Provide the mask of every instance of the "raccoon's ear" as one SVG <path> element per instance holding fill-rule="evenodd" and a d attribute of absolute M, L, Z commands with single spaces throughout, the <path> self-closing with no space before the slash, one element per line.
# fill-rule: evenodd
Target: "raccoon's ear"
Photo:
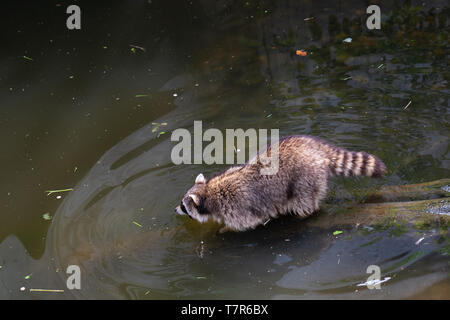
<path fill-rule="evenodd" d="M 203 174 L 201 173 L 196 177 L 195 182 L 196 184 L 205 183 L 206 183 L 206 180 Z"/>
<path fill-rule="evenodd" d="M 200 197 L 198 195 L 194 194 L 189 194 L 189 196 L 193 201 L 196 206 L 199 206 L 200 204 Z"/>

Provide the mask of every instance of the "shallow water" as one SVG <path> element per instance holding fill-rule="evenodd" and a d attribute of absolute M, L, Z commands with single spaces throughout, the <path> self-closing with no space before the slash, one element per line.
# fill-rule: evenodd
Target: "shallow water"
<path fill-rule="evenodd" d="M 6 45 L 0 52 L 0 140 L 2 144 L 0 198 L 3 210 L 0 219 L 0 298 L 127 298 L 134 299 L 233 298 L 308 299 L 450 298 L 447 225 L 419 229 L 414 223 L 376 228 L 356 221 L 344 222 L 334 218 L 336 212 L 365 199 L 365 190 L 384 186 L 416 183 L 449 177 L 448 4 L 444 1 L 430 1 L 426 6 L 386 3 L 382 6 L 382 30 L 369 32 L 365 27 L 365 1 L 323 6 L 313 2 L 237 2 L 214 6 L 205 2 L 175 5 L 164 2 L 136 1 L 128 4 L 110 2 L 109 7 L 82 6 L 83 20 L 80 32 L 65 29 L 65 8 L 56 4 L 24 11 L 10 3 L 10 15 L 3 20 Z M 307 134 L 318 136 L 345 148 L 375 153 L 388 166 L 387 178 L 378 181 L 364 178 L 333 179 L 323 209 L 307 222 L 287 217 L 245 233 L 218 233 L 219 226 L 212 224 L 201 225 L 172 212 L 199 172 L 209 176 L 227 168 L 222 165 L 174 165 L 169 155 L 175 143 L 170 141 L 170 132 L 181 127 L 193 130 L 193 120 L 203 120 L 203 128 L 279 128 L 280 135 Z M 368 265 L 379 265 L 383 278 L 390 277 L 377 291 L 357 285 L 366 282 Z M 81 267 L 82 290 L 67 290 L 65 270 L 70 263 Z M 28 292 L 30 288 L 65 289 L 64 293 Z M 74 191 L 46 195 L 45 190 L 74 188 Z M 308 52 L 305 57 L 294 54 L 299 48 Z M 449 204 L 442 204 L 436 212 L 443 213 Z M 48 212 L 52 220 L 42 218 Z M 351 43 L 341 41 L 351 36 Z"/>

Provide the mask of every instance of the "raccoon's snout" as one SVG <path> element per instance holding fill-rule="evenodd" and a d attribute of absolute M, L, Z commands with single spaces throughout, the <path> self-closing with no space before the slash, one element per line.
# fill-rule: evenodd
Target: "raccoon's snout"
<path fill-rule="evenodd" d="M 186 215 L 190 218 L 193 219 L 189 214 L 186 209 L 184 205 L 183 204 L 182 202 L 180 205 L 175 208 L 175 212 L 178 212 L 176 213 L 182 215 Z"/>
<path fill-rule="evenodd" d="M 178 205 L 174 210 L 177 214 L 182 215 L 186 215 L 187 213 L 183 211 L 181 205 Z"/>

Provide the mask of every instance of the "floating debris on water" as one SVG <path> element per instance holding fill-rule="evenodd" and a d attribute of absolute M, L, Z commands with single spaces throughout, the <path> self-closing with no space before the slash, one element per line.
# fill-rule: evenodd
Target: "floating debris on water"
<path fill-rule="evenodd" d="M 137 222 L 135 221 L 133 221 L 133 225 L 134 224 L 142 228 L 143 228 L 143 226 Z"/>
<path fill-rule="evenodd" d="M 391 279 L 391 277 L 386 277 L 382 280 L 380 279 L 376 280 L 378 279 L 369 280 L 363 283 L 357 284 L 357 286 L 369 286 L 373 287 L 380 284 L 385 282 Z"/>
<path fill-rule="evenodd" d="M 301 56 L 306 56 L 307 54 L 307 52 L 302 50 L 296 50 L 296 55 Z"/>
<path fill-rule="evenodd" d="M 408 104 L 402 109 L 406 110 L 412 102 L 413 101 L 409 101 Z"/>
<path fill-rule="evenodd" d="M 146 49 L 140 46 L 132 45 L 130 43 L 130 47 L 132 47 L 132 49 L 139 49 L 140 50 L 144 52 L 146 52 Z M 134 51 L 132 50 L 133 52 L 134 54 Z"/>
<path fill-rule="evenodd" d="M 51 217 L 50 213 L 46 212 L 48 213 L 44 213 L 42 216 L 43 219 L 46 220 L 50 220 L 52 219 L 52 215 Z"/>
<path fill-rule="evenodd" d="M 446 192 L 450 192 L 450 185 L 445 185 L 447 186 L 443 186 L 442 189 L 442 190 Z"/>
<path fill-rule="evenodd" d="M 52 190 L 48 190 L 44 191 L 47 193 L 47 196 L 52 195 L 50 194 L 64 192 L 73 191 L 73 188 L 68 188 L 66 189 Z"/>
<path fill-rule="evenodd" d="M 351 43 L 352 42 L 352 38 L 350 37 L 346 38 L 342 41 L 346 43 Z"/>
<path fill-rule="evenodd" d="M 337 230 L 333 232 L 333 235 L 338 235 L 343 233 L 343 231 Z"/>
<path fill-rule="evenodd" d="M 421 242 L 426 238 L 424 237 L 421 238 L 415 242 L 415 245 L 421 244 L 419 243 Z"/>
<path fill-rule="evenodd" d="M 153 125 L 152 132 L 156 132 L 161 126 L 167 126 L 167 122 L 158 123 L 154 122 L 152 122 L 152 127 Z"/>
<path fill-rule="evenodd" d="M 29 289 L 30 292 L 45 292 L 60 293 L 64 292 L 64 290 L 58 289 Z M 24 291 L 25 289 L 23 286 L 21 289 L 21 291 Z M 23 287 L 24 290 L 22 290 Z"/>
<path fill-rule="evenodd" d="M 29 57 L 24 55 L 23 58 L 30 61 L 33 61 L 33 59 Z"/>

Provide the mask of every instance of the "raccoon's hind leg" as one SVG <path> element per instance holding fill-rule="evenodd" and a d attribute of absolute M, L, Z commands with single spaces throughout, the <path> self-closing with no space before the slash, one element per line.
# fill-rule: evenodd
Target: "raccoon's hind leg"
<path fill-rule="evenodd" d="M 325 177 L 322 179 L 320 178 L 312 182 L 307 184 L 299 182 L 295 184 L 294 192 L 291 191 L 289 185 L 288 188 L 287 196 L 288 200 L 288 210 L 293 213 L 301 217 L 306 217 L 311 215 L 320 209 L 320 204 L 321 200 L 325 198 L 327 190 L 327 178 Z"/>

